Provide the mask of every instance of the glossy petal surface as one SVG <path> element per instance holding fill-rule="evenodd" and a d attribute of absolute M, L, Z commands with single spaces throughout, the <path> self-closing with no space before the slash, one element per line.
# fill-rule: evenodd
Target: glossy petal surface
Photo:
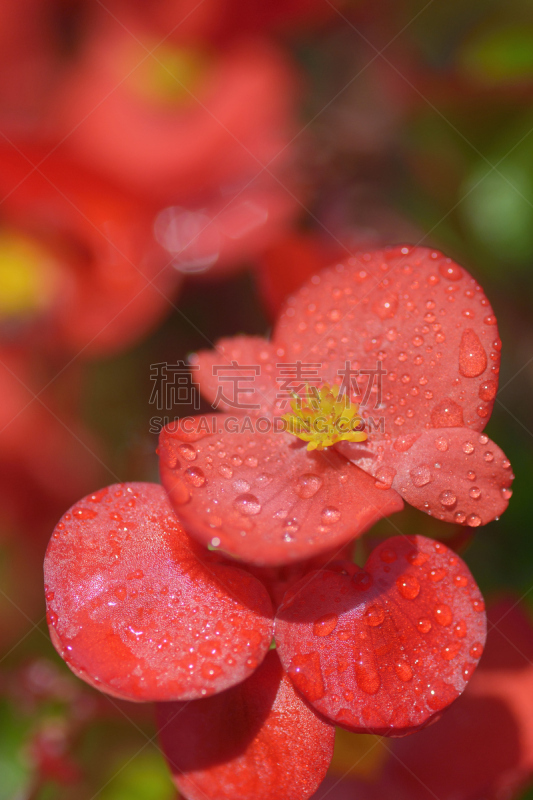
<path fill-rule="evenodd" d="M 271 603 L 263 586 L 252 576 L 235 567 L 209 562 L 204 551 L 187 537 L 173 513 L 162 487 L 152 483 L 115 484 L 83 499 L 64 516 L 54 531 L 45 559 L 45 579 L 50 633 L 57 650 L 76 674 L 100 690 L 125 699 L 141 701 L 197 698 L 221 691 L 245 679 L 258 666 L 267 651 L 272 637 Z"/>
<path fill-rule="evenodd" d="M 257 565 L 278 565 L 307 558 L 338 546 L 361 534 L 379 519 L 403 508 L 397 492 L 376 488 L 374 479 L 329 448 L 322 452 L 308 452 L 303 444 L 290 434 L 251 432 L 243 428 L 246 418 L 241 420 L 216 414 L 211 421 L 216 432 L 189 436 L 183 433 L 179 424 L 172 424 L 163 429 L 160 439 L 160 460 L 161 478 L 175 511 L 188 533 L 203 543 L 212 545 Z"/>
<path fill-rule="evenodd" d="M 386 442 L 376 443 L 371 447 L 372 454 L 362 452 L 361 448 L 347 443 L 336 445 L 340 452 L 374 476 L 381 485 L 395 489 L 408 503 L 442 520 L 474 527 L 485 524 L 504 513 L 512 493 L 510 486 L 514 477 L 510 463 L 501 449 L 485 435 L 468 428 L 445 428 L 421 432 L 420 436 L 399 437 L 391 444 Z"/>
<path fill-rule="evenodd" d="M 462 693 L 483 651 L 486 632 L 484 604 L 478 589 L 464 562 L 442 544 L 422 537 L 395 537 L 379 545 L 372 553 L 364 571 L 348 563 L 346 572 L 321 571 L 309 575 L 289 591 L 278 611 L 275 634 L 282 663 L 299 689 L 317 710 L 338 724 L 356 732 L 371 732 L 392 736 L 413 732 L 426 725 Z M 468 672 L 463 669 L 466 662 L 470 664 Z"/>
<path fill-rule="evenodd" d="M 379 390 L 370 396 L 363 410 L 367 416 L 384 417 L 386 435 L 393 437 L 430 427 L 455 427 L 463 425 L 481 431 L 490 415 L 497 388 L 500 343 L 494 315 L 487 299 L 478 284 L 464 269 L 435 250 L 407 247 L 390 248 L 352 258 L 316 276 L 289 302 L 277 325 L 273 343 L 286 349 L 288 362 L 297 360 L 322 363 L 323 380 L 341 382 L 338 372 L 348 363 L 352 370 L 376 369 L 379 361 L 387 373 L 382 379 L 382 398 L 375 377 L 373 386 Z M 355 379 L 363 395 L 368 376 L 361 375 Z"/>
<path fill-rule="evenodd" d="M 214 697 L 189 703 L 167 703 L 158 705 L 158 718 L 161 743 L 177 786 L 188 800 L 305 800 L 315 791 L 325 774 L 333 752 L 334 728 L 319 718 L 300 697 L 282 669 L 277 655 L 273 650 L 253 675 L 242 684 Z"/>

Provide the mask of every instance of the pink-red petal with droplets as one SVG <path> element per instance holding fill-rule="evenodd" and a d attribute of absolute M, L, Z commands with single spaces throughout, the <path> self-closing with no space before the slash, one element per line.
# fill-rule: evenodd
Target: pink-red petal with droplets
<path fill-rule="evenodd" d="M 374 479 L 332 450 L 308 452 L 303 443 L 288 433 L 261 432 L 256 425 L 263 422 L 271 428 L 273 420 L 264 417 L 253 420 L 216 414 L 210 421 L 210 431 L 184 440 L 182 433 L 183 424 L 172 423 L 161 431 L 159 448 L 161 479 L 168 493 L 169 499 L 186 531 L 200 541 L 260 566 L 274 566 L 304 559 L 342 545 L 365 531 L 379 519 L 401 509 L 403 505 L 397 492 L 376 488 Z M 199 417 L 194 424 L 200 428 L 203 418 Z"/>
<path fill-rule="evenodd" d="M 533 775 L 533 668 L 531 664 L 533 635 L 532 621 L 514 601 L 504 599 L 488 609 L 488 628 L 486 649 L 480 664 L 464 694 L 443 717 L 441 721 L 416 736 L 391 743 L 391 754 L 379 779 L 372 786 L 350 783 L 351 797 L 368 797 L 363 788 L 372 791 L 371 797 L 377 800 L 469 800 L 475 798 L 499 799 L 517 797 Z M 471 667 L 469 658 L 465 663 L 465 670 Z"/>
<path fill-rule="evenodd" d="M 276 364 L 282 361 L 283 351 L 278 348 L 279 352 L 270 342 L 260 337 L 241 336 L 219 340 L 213 350 L 199 351 L 190 357 L 193 381 L 198 382 L 203 396 L 218 410 L 240 415 L 249 414 L 273 413 L 280 386 L 276 380 L 277 375 Z"/>
<path fill-rule="evenodd" d="M 164 703 L 157 706 L 160 742 L 179 791 L 190 800 L 307 800 L 316 789 L 324 777 L 333 753 L 334 727 L 318 717 L 301 698 L 284 672 L 275 651 L 271 651 L 256 672 L 243 683 L 214 697 L 187 703 Z"/>
<path fill-rule="evenodd" d="M 208 555 L 184 533 L 161 487 L 152 483 L 115 484 L 83 499 L 64 515 L 52 535 L 44 563 L 48 619 L 52 640 L 59 653 L 77 675 L 100 690 L 118 697 L 135 701 L 188 700 L 222 691 L 248 677 L 267 653 L 272 637 L 272 606 L 266 590 L 255 578 L 238 568 L 208 561 Z"/>
<path fill-rule="evenodd" d="M 497 387 L 501 345 L 494 315 L 488 301 L 477 282 L 462 268 L 438 252 L 427 248 L 399 246 L 352 257 L 312 278 L 288 304 L 277 325 L 273 343 L 286 349 L 286 361 L 322 362 L 323 381 L 341 383 L 340 370 L 376 370 L 380 366 L 387 373 L 381 377 L 351 376 L 364 396 L 367 381 L 373 380 L 373 391 L 362 407 L 363 417 L 384 417 L 386 434 L 390 437 L 422 430 L 427 427 L 455 427 L 463 425 L 482 431 L 490 416 Z"/>
<path fill-rule="evenodd" d="M 418 437 L 399 437 L 392 443 L 378 442 L 371 446 L 372 455 L 349 443 L 340 443 L 337 448 L 345 456 L 374 476 L 382 485 L 394 488 L 410 504 L 441 520 L 474 527 L 486 524 L 501 515 L 507 507 L 512 493 L 510 487 L 514 478 L 509 461 L 501 449 L 484 434 L 465 428 L 445 428 L 425 431 Z"/>
<path fill-rule="evenodd" d="M 464 562 L 444 545 L 422 536 L 390 538 L 373 551 L 364 570 L 335 572 L 325 570 L 308 575 L 288 592 L 276 615 L 275 636 L 281 661 L 298 688 L 316 709 L 337 724 L 350 730 L 392 736 L 404 735 L 423 728 L 462 693 L 483 650 L 486 632 L 483 598 Z M 467 675 L 462 667 L 466 661 L 473 665 Z"/>

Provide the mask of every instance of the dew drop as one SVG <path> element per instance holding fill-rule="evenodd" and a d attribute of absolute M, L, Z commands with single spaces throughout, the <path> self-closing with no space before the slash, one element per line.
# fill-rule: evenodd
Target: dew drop
<path fill-rule="evenodd" d="M 183 458 L 187 461 L 194 461 L 197 457 L 197 452 L 195 448 L 188 444 L 182 444 L 178 446 L 178 451 Z"/>
<path fill-rule="evenodd" d="M 473 499 L 478 499 L 481 495 L 481 490 L 479 487 L 475 486 L 470 488 L 469 492 L 469 496 Z"/>
<path fill-rule="evenodd" d="M 474 481 L 476 478 L 476 474 L 474 471 L 470 470 L 469 470 L 466 475 L 467 479 L 471 481 Z"/>
<path fill-rule="evenodd" d="M 453 620 L 453 616 L 451 608 L 446 604 L 439 604 L 434 609 L 434 616 L 437 622 L 442 626 L 449 626 Z"/>
<path fill-rule="evenodd" d="M 479 376 L 485 371 L 487 364 L 487 356 L 482 344 L 474 330 L 469 328 L 464 331 L 462 337 L 459 350 L 459 371 L 463 376 L 471 378 Z"/>
<path fill-rule="evenodd" d="M 379 605 L 371 605 L 364 614 L 364 619 L 367 625 L 372 627 L 376 627 L 382 624 L 385 618 L 385 611 L 383 607 Z"/>
<path fill-rule="evenodd" d="M 49 611 L 48 611 L 46 615 L 48 624 L 54 626 L 57 624 L 58 620 L 58 614 L 51 610 Z"/>
<path fill-rule="evenodd" d="M 429 571 L 429 579 L 433 582 L 439 582 L 443 580 L 448 574 L 448 570 L 444 568 L 436 568 Z"/>
<path fill-rule="evenodd" d="M 513 492 L 510 488 L 503 487 L 501 490 L 502 495 L 505 500 L 509 500 L 512 496 Z"/>
<path fill-rule="evenodd" d="M 483 456 L 484 461 L 489 463 L 493 461 L 494 459 L 494 455 L 492 451 L 486 451 Z"/>
<path fill-rule="evenodd" d="M 321 513 L 321 517 L 322 523 L 326 525 L 335 523 L 339 521 L 341 517 L 341 513 L 336 507 L 332 506 L 328 506 L 323 509 Z"/>
<path fill-rule="evenodd" d="M 338 622 L 338 615 L 331 613 L 323 616 L 316 620 L 313 625 L 313 632 L 315 636 L 324 637 L 330 635 L 335 628 Z"/>
<path fill-rule="evenodd" d="M 457 587 L 462 588 L 468 585 L 468 578 L 464 575 L 458 574 L 453 577 L 453 584 Z"/>
<path fill-rule="evenodd" d="M 484 649 L 482 644 L 479 642 L 475 642 L 470 649 L 469 653 L 472 658 L 480 659 L 478 658 L 480 658 L 482 654 Z"/>
<path fill-rule="evenodd" d="M 413 676 L 412 670 L 410 666 L 407 662 L 402 660 L 399 660 L 394 663 L 394 668 L 397 676 L 404 682 L 411 680 Z"/>
<path fill-rule="evenodd" d="M 366 667 L 363 665 L 356 665 L 355 669 L 356 681 L 359 688 L 367 694 L 373 695 L 379 690 L 381 683 L 378 673 L 373 669 Z"/>
<path fill-rule="evenodd" d="M 455 658 L 458 654 L 461 648 L 461 642 L 453 642 L 444 647 L 444 648 L 441 652 L 441 656 L 444 660 L 449 661 Z"/>
<path fill-rule="evenodd" d="M 246 466 L 254 468 L 258 466 L 258 459 L 254 456 L 248 456 L 245 458 L 245 462 L 244 462 Z"/>
<path fill-rule="evenodd" d="M 467 630 L 466 624 L 464 620 L 460 620 L 455 626 L 453 630 L 454 635 L 458 638 L 463 638 L 466 636 Z"/>
<path fill-rule="evenodd" d="M 486 402 L 489 402 L 494 399 L 497 391 L 497 385 L 496 381 L 492 380 L 487 380 L 480 385 L 478 394 L 481 399 Z"/>
<path fill-rule="evenodd" d="M 245 516 L 254 516 L 260 513 L 263 508 L 257 498 L 252 494 L 246 493 L 237 496 L 233 502 L 234 508 L 241 514 Z"/>
<path fill-rule="evenodd" d="M 296 482 L 294 489 L 297 495 L 303 499 L 308 499 L 314 496 L 320 489 L 323 483 L 322 479 L 318 475 L 311 473 L 306 473 L 299 476 Z"/>
<path fill-rule="evenodd" d="M 308 654 L 298 654 L 293 657 L 288 671 L 291 678 L 295 684 L 311 703 L 322 698 L 325 693 L 323 678 L 320 666 L 320 660 L 317 652 L 313 652 Z"/>
<path fill-rule="evenodd" d="M 397 587 L 401 595 L 407 599 L 415 599 L 418 595 L 420 591 L 420 585 L 418 581 L 414 576 L 409 575 L 405 575 L 398 578 L 396 582 Z"/>
<path fill-rule="evenodd" d="M 97 515 L 97 511 L 90 509 L 79 507 L 73 509 L 72 515 L 75 519 L 82 520 L 89 520 L 94 519 Z"/>
<path fill-rule="evenodd" d="M 471 527 L 476 527 L 480 526 L 482 522 L 481 518 L 478 514 L 472 513 L 466 518 L 466 524 Z"/>
<path fill-rule="evenodd" d="M 432 626 L 432 624 L 430 620 L 426 618 L 420 618 L 422 619 L 418 620 L 417 627 L 419 631 L 423 633 L 427 633 L 431 630 Z"/>
<path fill-rule="evenodd" d="M 475 670 L 475 665 L 471 663 L 465 663 L 462 667 L 462 675 L 464 680 L 467 681 L 471 678 L 473 673 Z"/>
<path fill-rule="evenodd" d="M 375 301 L 372 307 L 373 311 L 381 320 L 394 317 L 398 306 L 398 299 L 396 295 L 391 293 L 385 294 Z"/>
<path fill-rule="evenodd" d="M 435 439 L 435 448 L 441 452 L 444 452 L 448 450 L 449 444 L 448 446 L 448 441 L 445 437 L 441 436 L 440 436 Z"/>
<path fill-rule="evenodd" d="M 450 509 L 454 507 L 457 501 L 457 498 L 453 491 L 448 489 L 440 493 L 439 498 L 440 503 L 445 507 Z"/>
<path fill-rule="evenodd" d="M 431 423 L 434 428 L 459 427 L 463 427 L 463 408 L 457 403 L 450 399 L 445 399 L 431 410 Z"/>
<path fill-rule="evenodd" d="M 233 474 L 233 470 L 230 466 L 226 464 L 223 464 L 219 466 L 218 471 L 221 476 L 227 479 L 228 479 L 232 478 Z"/>
<path fill-rule="evenodd" d="M 206 481 L 205 476 L 201 468 L 197 467 L 189 467 L 184 474 L 185 479 L 196 488 L 200 488 L 204 485 Z"/>
<path fill-rule="evenodd" d="M 484 612 L 485 608 L 485 604 L 483 600 L 484 599 L 477 599 L 473 601 L 473 607 L 475 611 L 479 613 Z"/>
<path fill-rule="evenodd" d="M 122 601 L 126 599 L 127 595 L 127 591 L 125 587 L 123 586 L 117 586 L 114 590 L 114 594 L 118 600 Z"/>
<path fill-rule="evenodd" d="M 410 476 L 413 483 L 415 487 L 420 488 L 430 483 L 434 479 L 428 467 L 424 466 L 420 466 L 410 470 Z"/>
<path fill-rule="evenodd" d="M 462 278 L 463 274 L 461 267 L 448 260 L 444 262 L 440 263 L 438 269 L 441 276 L 449 280 L 454 282 L 458 281 Z"/>

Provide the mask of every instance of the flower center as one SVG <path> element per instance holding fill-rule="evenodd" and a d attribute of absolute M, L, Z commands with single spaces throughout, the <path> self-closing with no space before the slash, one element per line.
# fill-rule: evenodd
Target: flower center
<path fill-rule="evenodd" d="M 288 425 L 287 431 L 304 441 L 308 442 L 307 450 L 321 450 L 340 441 L 360 442 L 367 439 L 367 432 L 358 428 L 364 423 L 359 413 L 359 405 L 351 401 L 346 393 L 340 394 L 340 387 L 324 384 L 321 388 L 306 386 L 304 396 L 293 393 L 293 399 L 290 403 L 293 412 L 282 416 Z"/>
<path fill-rule="evenodd" d="M 30 240 L 16 234 L 1 232 L 0 237 L 0 318 L 7 318 L 39 311 L 45 309 L 53 300 L 56 288 L 58 268 L 52 257 L 42 248 Z"/>

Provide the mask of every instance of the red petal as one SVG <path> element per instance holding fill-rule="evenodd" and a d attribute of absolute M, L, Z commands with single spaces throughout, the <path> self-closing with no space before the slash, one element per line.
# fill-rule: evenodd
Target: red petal
<path fill-rule="evenodd" d="M 276 363 L 282 359 L 276 352 L 276 348 L 268 341 L 259 337 L 239 336 L 218 341 L 215 350 L 197 352 L 191 359 L 193 382 L 199 382 L 202 394 L 219 410 L 228 411 L 233 414 L 254 413 L 272 413 L 279 386 L 276 382 Z"/>
<path fill-rule="evenodd" d="M 492 309 L 476 281 L 463 269 L 434 250 L 403 246 L 353 257 L 312 279 L 288 305 L 277 326 L 273 343 L 286 348 L 288 362 L 302 360 L 322 363 L 323 381 L 341 383 L 338 373 L 348 361 L 351 370 L 376 369 L 379 360 L 387 373 L 382 379 L 383 388 L 372 395 L 363 410 L 367 417 L 384 418 L 386 433 L 391 436 L 423 429 L 427 426 L 442 427 L 465 425 L 482 431 L 490 415 L 497 387 L 500 343 Z M 355 376 L 362 392 L 368 377 Z"/>
<path fill-rule="evenodd" d="M 376 785 L 376 797 L 382 800 L 469 800 L 473 798 L 515 798 L 533 774 L 533 669 L 531 665 L 531 646 L 533 635 L 531 621 L 514 605 L 504 601 L 488 611 L 489 626 L 486 654 L 465 693 L 444 716 L 440 722 L 415 737 L 393 742 L 392 754 L 382 778 Z"/>
<path fill-rule="evenodd" d="M 392 736 L 404 735 L 422 728 L 462 693 L 474 667 L 465 675 L 462 668 L 466 661 L 477 663 L 485 643 L 486 622 L 481 595 L 464 562 L 441 543 L 418 537 L 394 537 L 379 545 L 371 554 L 365 571 L 359 570 L 353 574 L 325 571 L 310 574 L 290 590 L 277 614 L 275 635 L 281 661 L 298 688 L 317 710 L 341 726 L 357 732 L 371 732 Z"/>
<path fill-rule="evenodd" d="M 183 435 L 180 425 L 172 424 L 163 429 L 160 437 L 161 477 L 172 504 L 187 532 L 202 542 L 258 565 L 278 565 L 307 558 L 343 544 L 362 533 L 379 519 L 403 508 L 397 492 L 376 488 L 374 480 L 332 450 L 308 452 L 303 444 L 290 434 L 251 432 L 243 426 L 257 423 L 251 419 L 217 415 L 209 421 L 217 430 L 193 441 Z M 262 416 L 258 421 L 271 426 L 272 420 Z M 196 426 L 202 425 L 202 418 L 197 418 Z"/>
<path fill-rule="evenodd" d="M 476 527 L 487 523 L 505 512 L 512 492 L 509 488 L 514 477 L 508 460 L 502 450 L 485 435 L 466 428 L 445 428 L 425 431 L 418 437 L 402 437 L 381 447 L 382 452 L 376 457 L 361 456 L 361 449 L 348 443 L 342 443 L 337 447 L 344 455 L 373 475 L 383 486 L 392 486 L 408 503 L 442 520 Z M 381 443 L 376 443 L 373 449 L 377 453 Z"/>
<path fill-rule="evenodd" d="M 324 777 L 333 753 L 334 728 L 319 718 L 300 698 L 282 669 L 277 654 L 272 650 L 257 671 L 242 684 L 212 698 L 185 703 L 158 704 L 158 719 L 161 743 L 178 789 L 190 800 L 306 800 L 316 789 Z"/>
<path fill-rule="evenodd" d="M 172 511 L 162 487 L 153 484 L 133 483 L 112 486 L 85 498 L 62 517 L 50 541 L 45 560 L 45 579 L 51 637 L 58 651 L 77 675 L 104 692 L 123 698 L 140 701 L 195 698 L 223 690 L 247 678 L 266 654 L 272 638 L 271 604 L 265 589 L 256 579 L 236 567 L 210 563 L 202 549 L 185 535 Z"/>

